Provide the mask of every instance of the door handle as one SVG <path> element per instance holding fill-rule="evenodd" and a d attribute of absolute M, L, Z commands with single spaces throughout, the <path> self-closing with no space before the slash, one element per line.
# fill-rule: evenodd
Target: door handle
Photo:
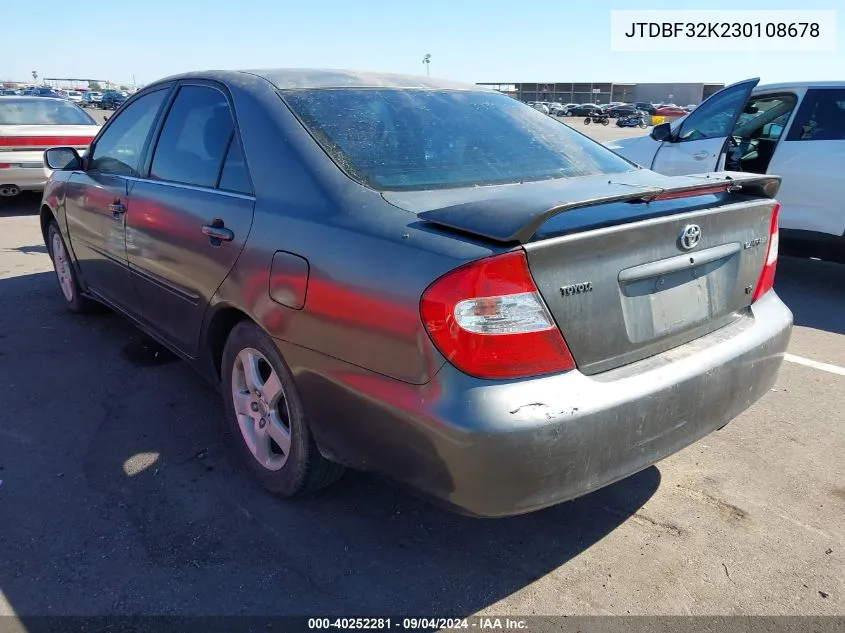
<path fill-rule="evenodd" d="M 693 158 L 696 160 L 702 160 L 706 159 L 709 155 L 709 152 L 705 151 L 701 151 L 694 154 L 693 153 Z"/>
<path fill-rule="evenodd" d="M 109 210 L 111 211 L 113 219 L 119 219 L 122 214 L 126 212 L 126 207 L 119 200 L 109 204 Z"/>
<path fill-rule="evenodd" d="M 212 244 L 214 244 L 216 240 L 218 245 L 222 241 L 232 241 L 234 238 L 234 234 L 231 230 L 224 227 L 221 222 L 220 224 L 214 223 L 210 225 L 203 225 L 202 230 L 203 234 L 209 237 Z"/>

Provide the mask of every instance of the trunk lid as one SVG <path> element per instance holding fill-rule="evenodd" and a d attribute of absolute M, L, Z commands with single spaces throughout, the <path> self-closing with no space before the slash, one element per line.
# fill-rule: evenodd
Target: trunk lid
<path fill-rule="evenodd" d="M 725 173 L 679 178 L 660 178 L 649 172 L 636 172 L 627 181 L 589 178 L 570 187 L 537 187 L 520 200 L 515 194 L 464 200 L 418 213 L 422 220 L 502 243 L 519 243 L 525 249 L 531 273 L 579 368 L 584 374 L 595 374 L 666 351 L 729 324 L 747 313 L 766 258 L 770 226 L 779 178 Z M 730 182 L 732 191 L 713 192 L 713 185 Z"/>
<path fill-rule="evenodd" d="M 99 132 L 100 126 L 96 125 L 0 125 L 0 155 L 8 152 L 33 151 L 42 152 L 50 147 L 65 146 L 73 147 L 79 150 L 87 149 L 95 135 Z"/>

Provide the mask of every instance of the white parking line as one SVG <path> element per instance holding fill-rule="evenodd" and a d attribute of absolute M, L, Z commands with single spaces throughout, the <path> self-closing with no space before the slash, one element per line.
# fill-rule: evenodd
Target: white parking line
<path fill-rule="evenodd" d="M 838 375 L 845 376 L 845 368 L 830 364 L 820 362 L 798 356 L 796 356 L 789 354 L 784 354 L 784 360 L 791 362 Z"/>

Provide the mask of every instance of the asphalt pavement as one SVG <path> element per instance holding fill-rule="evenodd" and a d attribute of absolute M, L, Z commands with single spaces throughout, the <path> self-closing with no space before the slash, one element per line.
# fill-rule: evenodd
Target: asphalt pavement
<path fill-rule="evenodd" d="M 4 411 L 0 425 L 0 615 L 113 614 L 393 615 L 402 613 L 446 617 L 482 614 L 845 615 L 845 418 L 841 406 L 845 374 L 845 265 L 784 256 L 779 263 L 776 289 L 795 313 L 796 328 L 776 386 L 759 402 L 723 429 L 651 468 L 587 497 L 526 516 L 495 520 L 469 519 L 438 509 L 377 476 L 351 473 L 323 495 L 287 502 L 260 491 L 232 457 L 221 424 L 220 396 L 179 360 L 150 354 L 144 337 L 115 313 L 76 316 L 65 311 L 38 227 L 38 196 L 0 201 L 0 386 Z"/>

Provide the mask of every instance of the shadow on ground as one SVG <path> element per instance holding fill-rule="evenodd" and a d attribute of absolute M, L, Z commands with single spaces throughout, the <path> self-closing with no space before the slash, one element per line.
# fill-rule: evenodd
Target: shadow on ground
<path fill-rule="evenodd" d="M 4 217 L 15 216 L 38 215 L 40 207 L 41 197 L 41 193 L 29 192 L 23 192 L 17 196 L 11 197 L 0 197 L 0 218 Z"/>
<path fill-rule="evenodd" d="M 845 264 L 841 264 L 796 257 L 784 256 L 779 259 L 776 274 L 775 289 L 777 293 L 793 312 L 796 325 L 845 335 Z"/>
<path fill-rule="evenodd" d="M 219 395 L 179 360 L 150 353 L 156 348 L 113 312 L 78 317 L 64 310 L 51 272 L 0 280 L 0 359 L 0 385 L 3 389 L 4 421 L 0 428 L 0 501 L 4 516 L 0 540 L 0 590 L 18 615 L 61 614 L 404 614 L 467 615 L 503 599 L 571 560 L 619 526 L 652 496 L 660 484 L 660 472 L 653 467 L 585 498 L 525 516 L 496 520 L 470 519 L 441 510 L 372 475 L 352 473 L 320 496 L 287 502 L 262 492 L 235 461 L 220 423 Z"/>

